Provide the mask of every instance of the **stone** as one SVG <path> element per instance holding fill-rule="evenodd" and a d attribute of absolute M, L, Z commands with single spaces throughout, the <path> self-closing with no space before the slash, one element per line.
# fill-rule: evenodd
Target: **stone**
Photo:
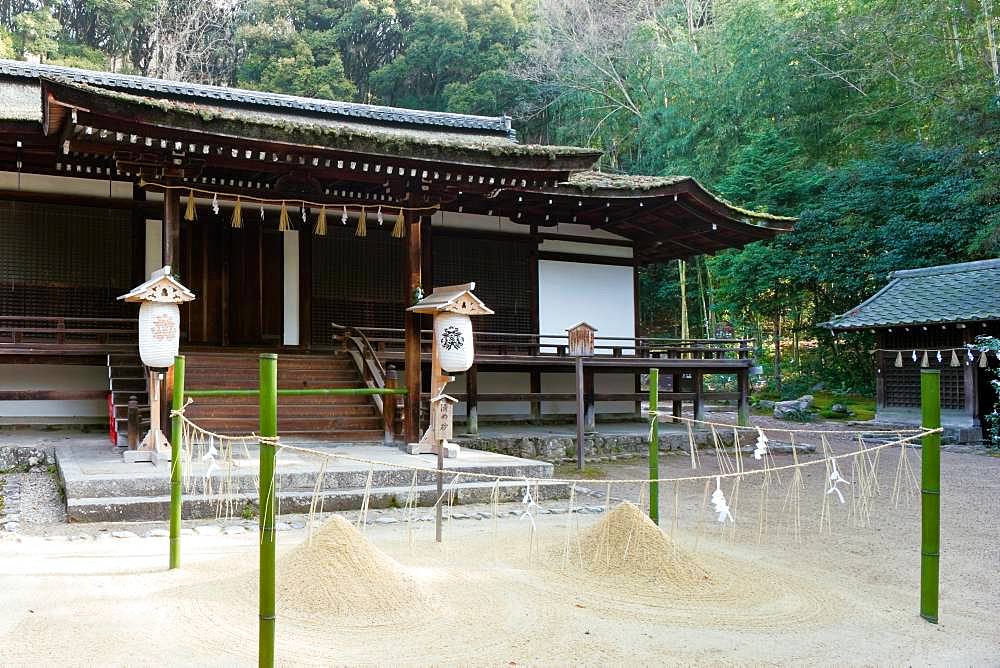
<path fill-rule="evenodd" d="M 563 508 L 555 507 L 549 510 L 553 514 L 565 514 L 568 512 L 566 508 Z"/>
<path fill-rule="evenodd" d="M 452 513 L 450 516 L 451 519 L 456 519 L 460 520 L 467 519 L 471 519 L 469 515 L 462 513 Z"/>
<path fill-rule="evenodd" d="M 123 539 L 138 538 L 137 534 L 131 531 L 123 530 L 113 531 L 111 533 L 112 538 Z"/>
<path fill-rule="evenodd" d="M 306 527 L 305 523 L 300 521 L 295 521 L 290 523 L 291 527 L 296 530 L 303 529 Z"/>
<path fill-rule="evenodd" d="M 847 406 L 841 403 L 834 403 L 830 408 L 830 412 L 834 414 L 843 415 L 849 415 L 850 411 Z"/>
<path fill-rule="evenodd" d="M 8 532 L 16 532 L 19 527 L 19 522 L 8 522 L 3 525 L 3 529 Z"/>
<path fill-rule="evenodd" d="M 761 410 L 766 411 L 773 411 L 775 407 L 776 402 L 772 400 L 761 400 L 756 403 L 756 407 Z"/>
<path fill-rule="evenodd" d="M 589 512 L 597 514 L 598 513 L 603 513 L 605 509 L 604 506 L 590 506 L 586 508 Z"/>
<path fill-rule="evenodd" d="M 378 524 L 386 525 L 395 524 L 399 522 L 395 517 L 384 516 L 376 519 L 375 522 Z"/>
<path fill-rule="evenodd" d="M 169 530 L 161 528 L 153 529 L 145 533 L 144 536 L 150 538 L 162 538 L 169 537 Z"/>
<path fill-rule="evenodd" d="M 480 519 L 491 519 L 493 514 L 489 513 L 480 511 L 476 513 L 476 517 Z"/>
<path fill-rule="evenodd" d="M 807 411 L 811 405 L 812 397 L 809 397 L 809 402 L 805 402 L 800 399 L 774 402 L 773 417 L 780 419 L 786 419 L 791 416 Z"/>
<path fill-rule="evenodd" d="M 815 402 L 813 395 L 807 394 L 798 398 L 797 401 L 804 406 L 805 410 L 813 407 Z"/>
<path fill-rule="evenodd" d="M 217 536 L 222 534 L 222 527 L 215 525 L 202 525 L 194 528 L 194 532 L 198 535 L 203 536 Z"/>
<path fill-rule="evenodd" d="M 277 522 L 275 525 L 275 529 L 278 531 L 288 531 L 292 529 L 291 523 L 285 522 Z"/>
<path fill-rule="evenodd" d="M 248 533 L 245 527 L 238 525 L 231 525 L 233 526 L 228 526 L 223 529 L 223 535 L 242 535 Z"/>

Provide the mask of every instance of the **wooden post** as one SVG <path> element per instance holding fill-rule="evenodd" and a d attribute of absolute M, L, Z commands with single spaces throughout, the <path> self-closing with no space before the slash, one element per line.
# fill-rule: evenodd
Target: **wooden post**
<path fill-rule="evenodd" d="M 275 664 L 275 554 L 276 550 L 275 521 L 275 473 L 276 445 L 261 440 L 260 444 L 259 553 L 259 617 L 258 664 L 260 668 L 272 668 Z M 277 354 L 265 353 L 259 356 L 259 432 L 261 437 L 274 438 L 277 434 Z"/>
<path fill-rule="evenodd" d="M 658 499 L 659 485 L 656 481 L 659 477 L 658 457 L 659 453 L 659 418 L 656 414 L 658 407 L 659 370 L 653 367 L 649 371 L 649 410 L 650 424 L 648 454 L 649 494 L 649 518 L 658 525 L 659 497 Z"/>
<path fill-rule="evenodd" d="M 384 431 L 384 445 L 392 445 L 395 441 L 395 430 L 397 399 L 397 395 L 388 394 L 382 397 Z M 399 373 L 393 365 L 389 365 L 386 370 L 385 387 L 388 389 L 396 389 L 399 385 Z"/>
<path fill-rule="evenodd" d="M 138 443 L 140 426 L 139 421 L 139 411 L 137 398 L 134 394 L 129 397 L 127 417 L 127 433 L 128 449 L 133 450 L 137 449 Z"/>
<path fill-rule="evenodd" d="M 577 470 L 582 470 L 584 466 L 584 455 L 585 413 L 584 398 L 585 388 L 583 358 L 578 356 L 575 363 L 576 409 Z"/>
<path fill-rule="evenodd" d="M 404 314 L 404 377 L 407 394 L 405 401 L 404 422 L 404 437 L 406 443 L 416 443 L 420 437 L 421 377 L 421 315 L 407 310 Z M 419 216 L 411 212 L 404 212 L 407 237 L 405 303 L 408 307 L 415 302 L 415 293 L 422 284 L 421 222 Z"/>
<path fill-rule="evenodd" d="M 469 435 L 479 435 L 478 422 L 478 374 L 477 365 L 473 364 L 466 373 L 466 390 L 467 398 L 466 402 L 467 412 L 467 428 L 466 430 Z"/>
<path fill-rule="evenodd" d="M 681 391 L 682 383 L 682 373 L 672 373 L 672 392 L 677 393 Z M 682 399 L 674 399 L 672 402 L 672 414 L 675 418 L 679 418 L 682 413 Z M 679 420 L 675 420 L 675 422 L 679 422 Z"/>
<path fill-rule="evenodd" d="M 941 432 L 922 437 L 921 468 L 921 563 L 920 616 L 931 623 L 938 623 L 940 536 L 940 456 Z M 921 369 L 921 393 L 922 427 L 926 429 L 939 429 L 941 424 L 940 385 L 940 369 Z"/>
<path fill-rule="evenodd" d="M 541 393 L 541 373 L 538 371 L 530 371 L 530 392 L 533 396 L 530 405 L 530 415 L 532 422 L 540 422 L 542 417 L 541 400 L 535 397 Z"/>
<path fill-rule="evenodd" d="M 171 417 L 171 437 L 170 442 L 171 452 L 170 502 L 169 535 L 169 569 L 175 569 L 180 567 L 180 542 L 182 515 L 182 467 L 181 444 L 183 425 L 181 416 L 176 414 Z M 175 359 L 173 369 L 174 385 L 173 389 L 172 408 L 175 413 L 183 409 L 184 403 L 185 357 L 178 355 Z"/>
<path fill-rule="evenodd" d="M 585 429 L 587 433 L 596 433 L 596 421 L 595 380 L 593 368 L 584 368 L 584 398 L 585 404 L 584 408 L 585 422 Z"/>
<path fill-rule="evenodd" d="M 180 218 L 179 190 L 175 189 L 166 189 L 164 192 L 162 229 L 163 227 L 162 252 L 163 265 L 168 265 L 176 269 L 176 262 L 179 258 Z"/>
<path fill-rule="evenodd" d="M 705 420 L 704 393 L 703 373 L 700 371 L 694 371 L 692 375 L 695 395 L 693 406 L 694 420 Z"/>
<path fill-rule="evenodd" d="M 749 380 L 749 368 L 739 369 L 737 375 L 737 379 L 739 396 L 738 403 L 738 426 L 750 426 Z"/>

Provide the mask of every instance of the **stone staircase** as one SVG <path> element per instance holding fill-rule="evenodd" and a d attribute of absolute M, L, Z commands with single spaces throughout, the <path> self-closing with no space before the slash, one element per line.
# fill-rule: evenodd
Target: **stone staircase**
<path fill-rule="evenodd" d="M 384 434 L 382 418 L 369 396 L 281 396 L 278 403 L 278 431 L 280 435 L 341 442 L 381 442 Z M 364 386 L 354 363 L 347 354 L 333 351 L 321 354 L 278 354 L 278 389 L 337 388 L 358 388 Z M 258 387 L 259 362 L 257 352 L 186 352 L 186 389 L 253 389 Z M 187 410 L 186 415 L 204 429 L 223 434 L 246 434 L 259 431 L 257 396 L 237 397 L 197 397 Z"/>

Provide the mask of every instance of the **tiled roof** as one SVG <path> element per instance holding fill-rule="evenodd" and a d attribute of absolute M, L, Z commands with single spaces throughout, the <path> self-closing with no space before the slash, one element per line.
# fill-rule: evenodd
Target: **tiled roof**
<path fill-rule="evenodd" d="M 221 104 L 233 104 L 277 108 L 298 112 L 305 112 L 343 119 L 366 120 L 393 124 L 470 130 L 500 135 L 515 139 L 509 116 L 491 117 L 427 111 L 310 98 L 266 92 L 165 80 L 146 77 L 87 70 L 69 67 L 0 59 L 0 75 L 37 80 L 43 77 L 56 77 L 80 83 L 138 94 L 151 94 L 203 101 L 211 100 Z"/>
<path fill-rule="evenodd" d="M 909 325 L 1000 320 L 1000 259 L 987 260 L 892 272 L 888 285 L 860 305 L 822 325 L 834 331 Z"/>

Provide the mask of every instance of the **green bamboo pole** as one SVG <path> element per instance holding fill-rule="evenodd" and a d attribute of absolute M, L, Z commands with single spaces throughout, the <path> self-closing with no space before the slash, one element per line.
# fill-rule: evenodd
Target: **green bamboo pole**
<path fill-rule="evenodd" d="M 921 470 L 922 491 L 921 522 L 922 527 L 921 560 L 920 616 L 932 623 L 938 623 L 940 531 L 940 456 L 941 432 L 922 437 Z M 936 369 L 921 369 L 921 394 L 922 426 L 926 429 L 939 429 L 941 425 L 940 382 L 940 371 Z"/>
<path fill-rule="evenodd" d="M 275 488 L 275 470 L 276 445 L 262 441 L 260 445 L 260 521 L 259 582 L 259 667 L 270 668 L 275 665 Z M 277 437 L 277 355 L 272 353 L 260 354 L 259 365 L 259 430 L 261 437 Z"/>
<path fill-rule="evenodd" d="M 651 422 L 648 451 L 649 483 L 649 516 L 654 523 L 658 524 L 659 518 L 659 483 L 655 481 L 659 478 L 659 464 L 658 460 L 659 448 L 659 418 L 652 414 L 658 410 L 658 394 L 659 378 L 658 369 L 650 368 L 648 377 L 649 387 L 649 410 Z"/>
<path fill-rule="evenodd" d="M 180 540 L 182 517 L 182 465 L 181 458 L 182 418 L 175 414 L 171 420 L 171 471 L 170 494 L 169 541 L 169 569 L 176 569 L 180 567 Z M 180 411 L 183 407 L 185 399 L 184 389 L 185 377 L 185 357 L 179 355 L 174 358 L 174 385 L 172 403 L 172 408 L 174 412 Z"/>

